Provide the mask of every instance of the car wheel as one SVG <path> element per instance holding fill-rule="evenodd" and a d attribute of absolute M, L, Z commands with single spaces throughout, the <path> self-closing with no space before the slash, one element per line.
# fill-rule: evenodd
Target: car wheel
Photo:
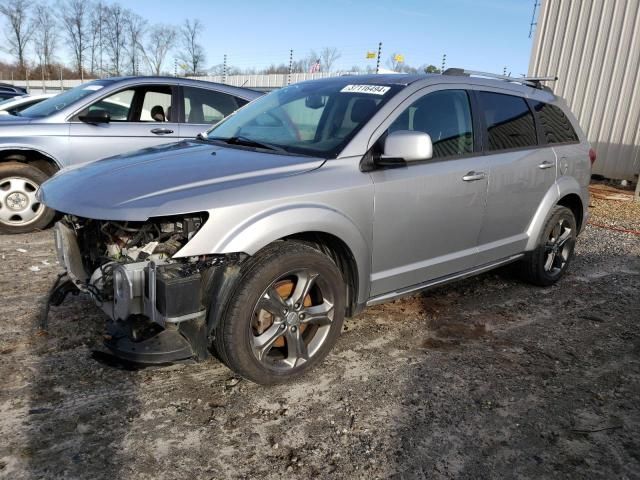
<path fill-rule="evenodd" d="M 249 261 L 241 276 L 237 289 L 233 295 L 218 326 L 214 329 L 214 347 L 219 358 L 230 368 L 242 376 L 259 384 L 272 384 L 286 381 L 301 375 L 324 358 L 333 346 L 341 332 L 345 311 L 345 286 L 341 272 L 330 258 L 312 247 L 294 242 L 287 241 L 268 246 Z"/>
<path fill-rule="evenodd" d="M 11 234 L 25 233 L 44 228 L 48 226 L 54 218 L 55 212 L 38 201 L 36 193 L 42 183 L 48 179 L 47 175 L 40 170 L 30 165 L 18 162 L 0 163 L 0 232 Z"/>
<path fill-rule="evenodd" d="M 526 256 L 522 263 L 522 273 L 525 279 L 531 283 L 542 286 L 549 286 L 558 281 L 566 271 L 573 256 L 577 232 L 575 216 L 570 209 L 562 206 L 555 206 L 543 229 L 537 248 Z"/>

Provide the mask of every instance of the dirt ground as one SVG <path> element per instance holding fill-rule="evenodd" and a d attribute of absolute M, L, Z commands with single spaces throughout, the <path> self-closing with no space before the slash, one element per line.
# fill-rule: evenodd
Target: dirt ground
<path fill-rule="evenodd" d="M 0 237 L 0 477 L 11 479 L 42 478 L 140 479 L 313 478 L 640 478 L 640 236 L 589 225 L 578 241 L 576 257 L 566 277 L 557 286 L 541 289 L 522 284 L 508 268 L 369 310 L 348 321 L 336 348 L 323 364 L 295 383 L 268 388 L 235 379 L 229 370 L 213 359 L 201 364 L 125 370 L 102 364 L 90 355 L 100 342 L 104 317 L 86 298 L 74 297 L 51 312 L 49 335 L 36 336 L 33 327 L 46 292 L 58 272 L 51 232 Z M 615 214 L 616 202 L 608 203 L 609 210 Z M 638 228 L 639 220 L 623 226 Z"/>

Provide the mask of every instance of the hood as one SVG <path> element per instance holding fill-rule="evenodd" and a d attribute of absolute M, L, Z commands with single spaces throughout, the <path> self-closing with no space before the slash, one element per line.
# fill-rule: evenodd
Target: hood
<path fill-rule="evenodd" d="M 196 201 L 188 203 L 183 200 L 209 197 L 215 192 L 249 184 L 253 185 L 285 176 L 295 175 L 320 167 L 325 159 L 267 153 L 244 149 L 225 147 L 197 141 L 184 141 L 177 143 L 144 149 L 132 154 L 117 156 L 91 163 L 64 169 L 42 185 L 38 196 L 46 205 L 60 212 L 93 219 L 143 221 L 150 217 L 172 215 L 208 210 L 216 206 Z M 188 210 L 180 211 L 176 208 L 184 209 L 185 203 L 192 205 Z"/>

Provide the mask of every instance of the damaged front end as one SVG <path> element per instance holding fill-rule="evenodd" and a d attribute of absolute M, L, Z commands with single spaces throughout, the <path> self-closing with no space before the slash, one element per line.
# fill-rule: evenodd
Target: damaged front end
<path fill-rule="evenodd" d="M 182 258 L 176 255 L 206 221 L 207 213 L 150 219 L 146 222 L 121 222 L 86 219 L 68 215 L 56 224 L 56 245 L 61 263 L 65 266 L 69 281 L 57 288 L 68 292 L 70 282 L 80 291 L 90 295 L 94 301 L 109 317 L 105 345 L 116 357 L 135 362 L 153 364 L 180 361 L 190 359 L 203 360 L 208 354 L 208 337 L 207 316 L 216 278 L 221 276 L 215 274 L 240 261 L 237 256 L 209 255 Z"/>

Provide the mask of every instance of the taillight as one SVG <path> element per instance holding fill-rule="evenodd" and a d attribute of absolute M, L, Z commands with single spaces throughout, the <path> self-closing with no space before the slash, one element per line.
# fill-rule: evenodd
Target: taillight
<path fill-rule="evenodd" d="M 596 153 L 594 149 L 592 148 L 590 148 L 589 153 L 589 157 L 591 165 L 592 167 L 595 162 L 596 160 Z"/>

